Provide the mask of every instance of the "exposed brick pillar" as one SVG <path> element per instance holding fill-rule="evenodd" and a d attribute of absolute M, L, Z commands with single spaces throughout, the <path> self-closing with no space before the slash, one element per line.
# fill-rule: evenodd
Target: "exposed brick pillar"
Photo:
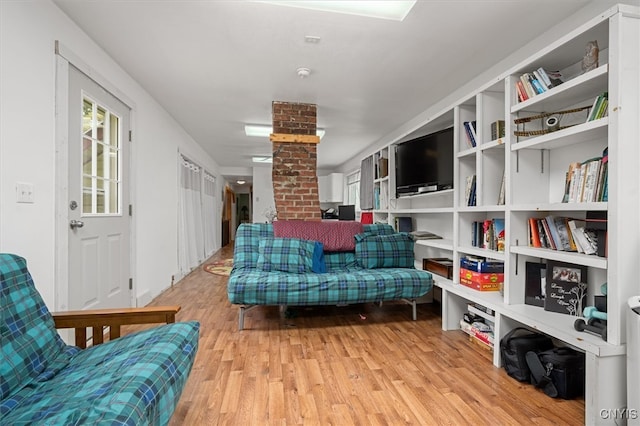
<path fill-rule="evenodd" d="M 321 215 L 318 192 L 317 169 L 317 144 L 319 139 L 316 135 L 316 114 L 317 108 L 315 104 L 294 103 L 274 101 L 272 107 L 273 133 L 271 137 L 273 144 L 273 154 L 272 175 L 275 203 L 278 220 L 321 220 Z"/>

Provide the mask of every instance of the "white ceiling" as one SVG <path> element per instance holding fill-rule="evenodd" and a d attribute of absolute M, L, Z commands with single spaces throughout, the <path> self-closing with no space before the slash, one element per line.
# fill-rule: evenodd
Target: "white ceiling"
<path fill-rule="evenodd" d="M 327 130 L 318 148 L 318 168 L 332 169 L 380 139 L 524 44 L 584 6 L 590 0 L 419 0 L 403 22 L 270 5 L 252 1 L 190 0 L 97 0 L 93 1 L 55 0 L 53 1 L 151 94 L 222 167 L 251 167 L 251 156 L 271 154 L 269 138 L 245 137 L 243 124 L 271 124 L 271 101 L 317 103 L 318 126 Z M 305 79 L 298 78 L 296 71 L 298 67 L 310 67 L 311 75 Z M 321 37 L 318 44 L 305 43 L 306 35 Z"/>

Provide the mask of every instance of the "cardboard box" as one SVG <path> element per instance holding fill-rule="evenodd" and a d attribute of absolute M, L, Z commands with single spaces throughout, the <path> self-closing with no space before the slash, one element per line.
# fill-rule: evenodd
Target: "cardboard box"
<path fill-rule="evenodd" d="M 500 261 L 489 261 L 485 260 L 479 261 L 464 257 L 460 259 L 460 264 L 461 268 L 472 271 L 487 273 L 504 273 L 504 262 Z"/>
<path fill-rule="evenodd" d="M 504 279 L 504 273 L 484 273 L 467 270 L 461 267 L 460 272 L 460 283 L 476 290 L 483 291 L 500 291 L 503 285 Z"/>
<path fill-rule="evenodd" d="M 446 258 L 424 258 L 423 261 L 423 269 L 449 279 L 453 279 L 453 260 Z"/>

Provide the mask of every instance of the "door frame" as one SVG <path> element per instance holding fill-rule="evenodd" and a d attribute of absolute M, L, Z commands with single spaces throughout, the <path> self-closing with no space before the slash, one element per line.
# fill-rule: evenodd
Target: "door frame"
<path fill-rule="evenodd" d="M 56 39 L 55 44 L 55 160 L 55 216 L 54 225 L 55 229 L 54 238 L 55 243 L 54 256 L 55 271 L 54 284 L 54 300 L 55 310 L 64 311 L 69 309 L 69 269 L 68 265 L 69 241 L 68 225 L 69 221 L 68 196 L 68 168 L 69 164 L 68 149 L 69 122 L 68 118 L 69 94 L 69 66 L 72 65 L 127 106 L 130 111 L 130 128 L 133 134 L 135 123 L 135 103 L 60 42 Z M 136 306 L 136 288 L 135 251 L 136 241 L 135 222 L 132 217 L 130 221 L 130 273 L 133 280 L 133 287 L 130 292 L 130 306 Z M 129 151 L 129 202 L 133 205 L 135 201 L 133 166 L 135 157 L 132 144 Z M 126 210 L 129 206 L 122 206 Z"/>

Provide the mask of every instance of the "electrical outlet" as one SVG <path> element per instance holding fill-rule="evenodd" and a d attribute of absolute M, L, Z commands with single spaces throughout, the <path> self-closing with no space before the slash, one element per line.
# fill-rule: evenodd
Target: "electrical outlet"
<path fill-rule="evenodd" d="M 16 183 L 16 194 L 18 203 L 34 203 L 34 185 L 30 183 Z"/>

